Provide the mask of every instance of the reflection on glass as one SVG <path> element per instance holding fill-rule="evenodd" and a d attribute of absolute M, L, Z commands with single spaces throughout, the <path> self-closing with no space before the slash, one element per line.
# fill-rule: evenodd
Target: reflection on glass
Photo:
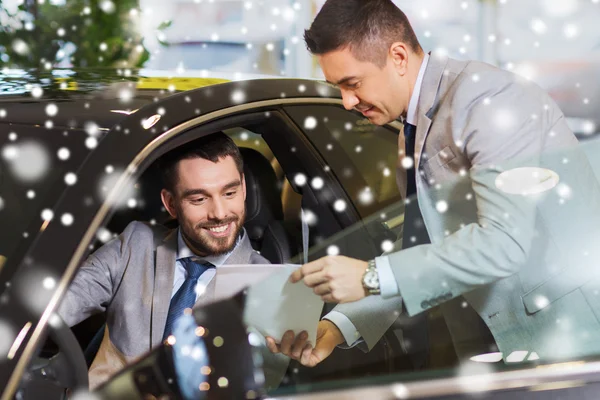
<path fill-rule="evenodd" d="M 12 345 L 9 350 L 7 357 L 9 359 L 13 359 L 20 346 L 32 325 L 32 323 L 31 322 L 27 322 L 23 327 L 15 339 Z"/>

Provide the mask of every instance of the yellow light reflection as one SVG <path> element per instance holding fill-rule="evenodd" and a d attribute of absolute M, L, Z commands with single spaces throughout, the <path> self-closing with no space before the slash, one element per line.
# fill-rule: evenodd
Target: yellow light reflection
<path fill-rule="evenodd" d="M 32 325 L 32 323 L 31 322 L 27 322 L 21 330 L 17 336 L 10 349 L 8 353 L 8 359 L 13 359 L 16 353 L 25 337 Z"/>
<path fill-rule="evenodd" d="M 201 373 L 204 375 L 210 375 L 212 373 L 212 369 L 210 367 L 206 366 L 205 366 L 201 368 Z"/>
<path fill-rule="evenodd" d="M 40 232 L 46 231 L 45 230 L 49 224 L 51 220 L 47 219 L 49 220 L 44 220 L 44 221 L 40 229 Z"/>
<path fill-rule="evenodd" d="M 199 326 L 199 327 L 196 328 L 195 331 L 196 336 L 201 337 L 205 335 L 206 331 L 204 327 Z"/>

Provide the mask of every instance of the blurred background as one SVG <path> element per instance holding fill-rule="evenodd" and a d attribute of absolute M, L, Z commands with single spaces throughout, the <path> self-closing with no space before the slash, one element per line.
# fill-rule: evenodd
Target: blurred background
<path fill-rule="evenodd" d="M 164 75 L 195 75 L 207 71 L 313 78 L 323 77 L 318 65 L 306 50 L 301 37 L 325 0 L 47 0 L 0 0 L 0 66 L 4 75 L 14 74 L 26 67 L 49 70 L 79 68 L 138 68 Z M 558 101 L 574 130 L 580 134 L 594 134 L 600 124 L 596 103 L 600 93 L 600 26 L 600 0 L 395 0 L 396 4 L 408 15 L 425 51 L 440 50 L 457 59 L 477 59 L 509 69 L 540 84 Z"/>

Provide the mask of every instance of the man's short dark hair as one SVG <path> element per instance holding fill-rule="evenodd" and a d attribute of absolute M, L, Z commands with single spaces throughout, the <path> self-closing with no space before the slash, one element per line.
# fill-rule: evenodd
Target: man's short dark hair
<path fill-rule="evenodd" d="M 238 147 L 231 138 L 222 132 L 218 132 L 200 138 L 187 143 L 172 150 L 161 157 L 157 162 L 157 167 L 161 176 L 164 187 L 168 190 L 173 193 L 177 183 L 178 177 L 176 168 L 179 161 L 187 159 L 202 158 L 215 163 L 224 158 L 231 156 L 233 159 L 240 174 L 243 175 L 243 159 Z"/>
<path fill-rule="evenodd" d="M 405 43 L 414 52 L 420 55 L 423 51 L 413 30 L 405 14 L 390 0 L 327 0 L 319 12 L 309 29 L 305 31 L 304 37 L 308 50 L 313 54 L 320 55 L 348 47 L 352 53 L 358 60 L 371 62 L 382 68 L 385 64 L 388 51 L 392 44 L 399 41 Z"/>

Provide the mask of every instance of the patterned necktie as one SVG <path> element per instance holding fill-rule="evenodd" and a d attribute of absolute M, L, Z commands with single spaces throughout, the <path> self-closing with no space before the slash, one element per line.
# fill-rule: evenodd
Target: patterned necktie
<path fill-rule="evenodd" d="M 214 266 L 211 263 L 194 261 L 192 257 L 188 257 L 179 260 L 183 265 L 187 272 L 187 276 L 184 282 L 172 298 L 170 304 L 167 319 L 163 336 L 164 341 L 172 332 L 173 326 L 175 322 L 183 313 L 186 308 L 191 308 L 194 306 L 196 299 L 196 293 L 195 289 L 197 284 L 198 279 L 205 271 Z"/>
<path fill-rule="evenodd" d="M 408 123 L 404 123 L 405 149 L 406 157 L 410 157 L 414 160 L 415 146 L 416 126 Z M 406 169 L 407 177 L 407 190 L 406 197 L 408 198 L 416 193 L 416 180 L 415 176 L 416 166 L 414 162 L 411 168 Z"/>

